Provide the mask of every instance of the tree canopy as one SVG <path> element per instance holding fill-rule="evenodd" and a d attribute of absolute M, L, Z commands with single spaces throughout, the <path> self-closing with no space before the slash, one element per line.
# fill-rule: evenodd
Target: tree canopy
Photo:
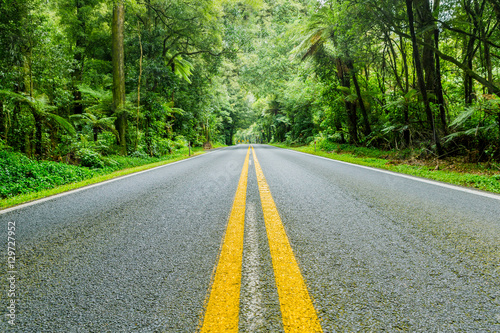
<path fill-rule="evenodd" d="M 463 154 L 475 161 L 500 159 L 500 51 L 500 4 L 498 0 L 459 1 L 421 0 L 390 1 L 358 0 L 171 0 L 2 0 L 0 4 L 0 148 L 19 151 L 35 158 L 77 160 L 83 148 L 104 155 L 110 154 L 159 156 L 170 153 L 175 144 L 203 145 L 208 142 L 218 142 L 230 145 L 242 141 L 300 144 L 336 142 L 390 149 L 420 149 L 436 156 Z"/>

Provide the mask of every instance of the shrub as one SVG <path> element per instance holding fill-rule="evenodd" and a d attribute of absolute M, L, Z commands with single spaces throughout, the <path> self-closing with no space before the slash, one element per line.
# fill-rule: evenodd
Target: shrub
<path fill-rule="evenodd" d="M 187 140 L 182 136 L 177 136 L 175 139 L 175 141 L 173 143 L 175 149 L 177 150 L 187 146 L 188 144 Z"/>
<path fill-rule="evenodd" d="M 61 185 L 79 181 L 90 178 L 97 174 L 96 171 L 87 168 L 50 161 L 35 161 L 30 159 L 23 154 L 0 151 L 0 198 L 5 198 L 21 194 L 29 193 L 51 188 Z"/>
<path fill-rule="evenodd" d="M 148 158 L 147 154 L 142 151 L 136 150 L 138 151 L 135 151 L 129 156 L 135 158 L 146 159 Z"/>
<path fill-rule="evenodd" d="M 80 148 L 77 153 L 77 157 L 80 161 L 80 165 L 83 166 L 91 168 L 102 168 L 104 167 L 104 163 L 99 154 L 99 153 L 87 148 Z"/>

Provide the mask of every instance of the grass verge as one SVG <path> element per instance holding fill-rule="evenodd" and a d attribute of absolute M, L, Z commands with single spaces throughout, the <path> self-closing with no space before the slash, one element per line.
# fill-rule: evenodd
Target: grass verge
<path fill-rule="evenodd" d="M 337 160 L 396 172 L 420 177 L 457 185 L 469 187 L 500 194 L 500 171 L 496 171 L 491 169 L 487 169 L 479 164 L 475 169 L 468 165 L 457 167 L 454 162 L 452 171 L 450 165 L 445 163 L 440 167 L 439 161 L 430 163 L 425 161 L 395 160 L 378 157 L 383 155 L 383 152 L 374 152 L 373 156 L 363 156 L 363 154 L 357 153 L 326 151 L 316 149 L 312 146 L 290 147 L 283 144 L 273 144 L 273 146 L 289 149 Z M 468 172 L 460 171 L 455 171 L 458 170 L 468 170 Z"/>
<path fill-rule="evenodd" d="M 46 189 L 35 191 L 1 199 L 0 202 L 0 210 L 22 204 L 31 201 L 40 199 L 72 190 L 101 182 L 112 179 L 164 165 L 189 158 L 187 148 L 184 148 L 153 163 L 149 160 L 124 161 L 120 161 L 122 165 L 136 165 L 119 170 L 105 169 L 90 178 Z M 191 153 L 191 157 L 205 153 L 202 148 L 194 148 Z"/>

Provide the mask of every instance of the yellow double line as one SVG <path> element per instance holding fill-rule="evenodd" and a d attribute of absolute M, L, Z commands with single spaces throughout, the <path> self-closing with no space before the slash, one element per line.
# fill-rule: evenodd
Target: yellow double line
<path fill-rule="evenodd" d="M 238 332 L 240 294 L 241 284 L 241 272 L 243 248 L 246 196 L 249 160 L 250 151 L 252 151 L 270 250 L 285 332 L 322 332 L 318 317 L 313 305 L 306 286 L 273 199 L 253 147 L 249 147 L 241 174 L 218 263 L 203 322 L 200 332 Z"/>

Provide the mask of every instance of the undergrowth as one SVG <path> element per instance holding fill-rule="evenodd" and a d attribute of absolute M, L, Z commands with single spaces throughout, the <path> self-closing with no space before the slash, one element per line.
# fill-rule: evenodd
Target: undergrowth
<path fill-rule="evenodd" d="M 23 154 L 5 151 L 0 151 L 0 199 L 4 199 L 26 194 L 38 192 L 64 185 L 78 182 L 100 176 L 110 174 L 116 171 L 127 169 L 177 158 L 183 155 L 187 155 L 187 149 L 182 149 L 175 153 L 158 158 L 143 156 L 130 157 L 120 156 L 109 156 L 104 158 L 100 157 L 99 163 L 92 163 L 93 167 L 72 165 L 60 162 L 48 161 L 38 161 L 30 159 Z"/>
<path fill-rule="evenodd" d="M 275 146 L 286 148 L 350 163 L 373 167 L 435 180 L 463 186 L 471 187 L 500 194 L 500 165 L 493 163 L 465 163 L 457 159 L 445 159 L 439 160 L 433 157 L 426 151 L 413 150 L 399 151 L 386 151 L 373 148 L 359 147 L 328 142 L 322 142 L 315 147 L 313 143 L 308 146 L 296 147 L 289 147 L 283 144 L 276 144 Z"/>

